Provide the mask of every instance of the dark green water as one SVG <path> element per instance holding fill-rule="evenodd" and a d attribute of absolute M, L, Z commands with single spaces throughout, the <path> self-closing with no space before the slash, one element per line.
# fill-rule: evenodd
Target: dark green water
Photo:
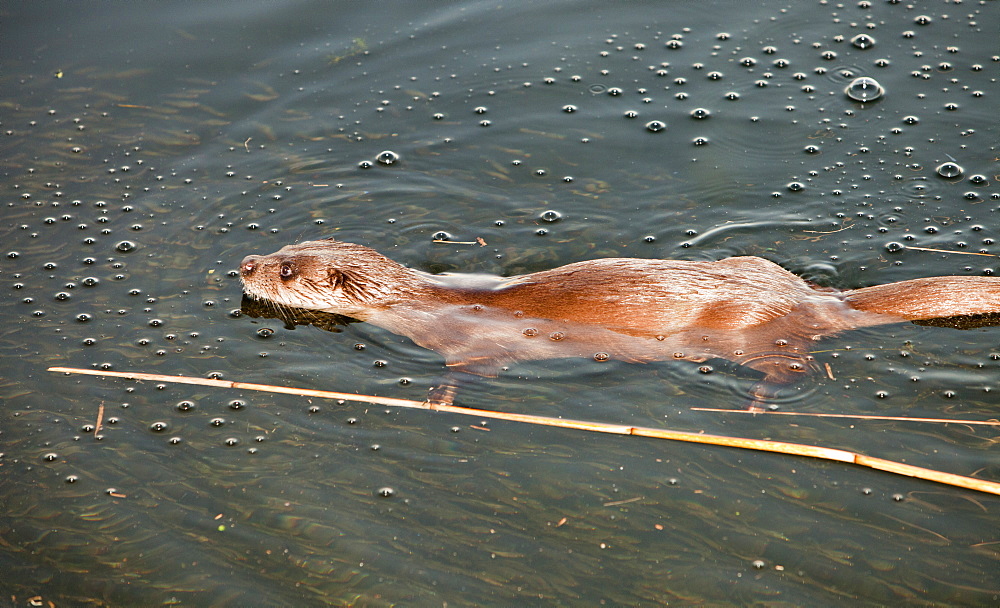
<path fill-rule="evenodd" d="M 234 270 L 244 255 L 323 235 L 363 243 L 417 269 L 515 275 L 589 258 L 623 256 L 712 260 L 735 254 L 762 255 L 823 286 L 847 288 L 926 276 L 995 274 L 996 257 L 886 248 L 890 244 L 998 255 L 998 3 L 871 3 L 605 2 L 424 3 L 23 3 L 0 8 L 0 189 L 3 199 L 0 324 L 0 602 L 21 607 L 37 596 L 58 605 L 300 606 L 313 605 L 996 605 L 999 595 L 997 497 L 831 463 L 375 407 L 201 388 L 49 374 L 50 364 L 203 376 L 420 399 L 442 370 L 442 359 L 378 328 L 354 323 L 339 334 L 235 316 L 241 292 Z M 708 376 L 690 366 L 553 361 L 522 365 L 462 393 L 465 406 L 824 445 L 987 479 L 1000 480 L 995 431 L 990 427 L 713 414 L 692 407 L 740 408 L 753 376 L 720 363 Z M 955 330 L 906 324 L 844 334 L 818 344 L 816 358 L 834 373 L 799 384 L 783 410 L 996 420 L 1000 387 L 1000 329 Z M 886 92 L 868 104 L 851 100 L 843 90 L 862 75 L 875 78 Z M 432 243 L 438 232 L 486 247 Z M 963 174 L 946 180 L 935 169 L 951 160 Z M 376 161 L 386 149 L 400 156 L 391 166 Z M 91 430 L 103 404 L 100 439 Z"/>

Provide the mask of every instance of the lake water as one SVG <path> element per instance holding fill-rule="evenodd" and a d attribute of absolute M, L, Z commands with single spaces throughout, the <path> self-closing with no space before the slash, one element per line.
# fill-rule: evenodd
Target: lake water
<path fill-rule="evenodd" d="M 0 42 L 0 167 L 3 197 L 0 336 L 0 604 L 253 606 L 664 605 L 995 605 L 1000 601 L 998 497 L 845 465 L 775 455 L 288 396 L 47 373 L 48 365 L 178 374 L 420 399 L 444 369 L 441 358 L 377 327 L 353 323 L 338 334 L 238 315 L 241 289 L 235 270 L 243 256 L 326 235 L 364 244 L 419 270 L 517 275 L 585 259 L 614 256 L 715 260 L 738 253 L 766 257 L 822 286 L 844 289 L 925 276 L 994 274 L 998 268 L 1000 15 L 996 2 L 600 2 L 355 3 L 303 2 L 15 3 L 5 7 Z M 823 445 L 986 479 L 1000 480 L 996 427 L 713 413 L 692 407 L 741 409 L 754 374 L 720 362 L 709 375 L 690 365 L 549 361 L 522 365 L 460 393 L 461 406 Z M 1000 328 L 958 330 L 902 324 L 842 334 L 817 344 L 816 361 L 831 368 L 793 387 L 780 405 L 783 411 L 986 420 L 999 417 Z M 861 76 L 876 79 L 852 94 L 844 91 Z"/>

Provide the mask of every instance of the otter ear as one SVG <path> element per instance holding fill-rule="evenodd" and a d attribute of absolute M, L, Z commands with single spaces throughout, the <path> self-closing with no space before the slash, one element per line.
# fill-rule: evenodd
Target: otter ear
<path fill-rule="evenodd" d="M 368 295 L 365 290 L 364 281 L 357 275 L 350 271 L 346 271 L 330 268 L 328 271 L 328 279 L 329 283 L 332 288 L 339 288 L 344 295 L 353 300 L 358 301 L 364 300 Z"/>
<path fill-rule="evenodd" d="M 342 288 L 345 281 L 344 273 L 334 268 L 327 268 L 328 282 L 331 288 Z"/>

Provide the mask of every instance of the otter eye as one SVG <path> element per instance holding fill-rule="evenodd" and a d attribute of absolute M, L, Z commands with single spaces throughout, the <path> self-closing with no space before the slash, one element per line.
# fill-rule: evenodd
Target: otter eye
<path fill-rule="evenodd" d="M 291 263 L 286 262 L 282 264 L 279 269 L 279 277 L 283 279 L 288 279 L 292 278 L 295 274 L 295 269 Z"/>

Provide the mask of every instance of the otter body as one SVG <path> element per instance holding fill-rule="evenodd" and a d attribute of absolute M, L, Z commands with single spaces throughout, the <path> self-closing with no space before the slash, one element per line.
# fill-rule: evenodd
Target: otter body
<path fill-rule="evenodd" d="M 815 339 L 844 330 L 897 322 L 1000 312 L 1000 279 L 981 277 L 941 277 L 913 280 L 842 292 L 812 289 L 804 280 L 767 260 L 747 256 L 707 262 L 614 258 L 586 261 L 512 278 L 471 275 L 432 275 L 404 267 L 365 246 L 329 239 L 289 245 L 270 255 L 245 257 L 239 270 L 246 295 L 288 307 L 337 314 L 374 324 L 442 354 L 451 370 L 489 376 L 515 361 L 573 357 L 640 362 L 677 359 L 699 362 L 714 358 L 727 359 L 764 373 L 765 384 L 786 383 L 813 366 L 809 352 Z"/>

